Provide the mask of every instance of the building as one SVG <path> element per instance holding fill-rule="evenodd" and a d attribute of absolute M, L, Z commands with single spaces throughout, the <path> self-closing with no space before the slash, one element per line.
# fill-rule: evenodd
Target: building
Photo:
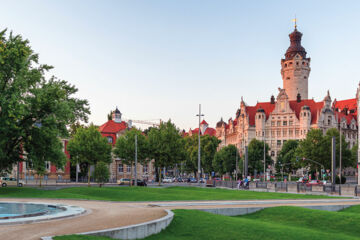
<path fill-rule="evenodd" d="M 230 118 L 226 123 L 221 119 L 216 125 L 216 135 L 221 141 L 221 147 L 231 144 L 236 146 L 243 153 L 245 147 L 252 139 L 256 139 L 264 141 L 270 146 L 270 154 L 275 161 L 284 143 L 288 140 L 292 139 L 297 140 L 304 139 L 310 129 L 321 129 L 324 133 L 331 128 L 339 128 L 344 136 L 350 147 L 354 146 L 357 141 L 357 99 L 337 100 L 332 101 L 329 90 L 322 101 L 317 101 L 308 98 L 308 82 L 310 71 L 310 60 L 305 49 L 301 44 L 302 33 L 298 31 L 295 25 L 294 31 L 289 35 L 290 39 L 290 45 L 285 54 L 285 58 L 281 60 L 281 74 L 283 82 L 283 88 L 279 88 L 278 97 L 271 96 L 270 102 L 259 102 L 254 106 L 248 106 L 241 97 L 240 106 L 235 115 L 234 119 Z"/>
<path fill-rule="evenodd" d="M 116 107 L 116 110 L 112 114 L 112 119 L 108 121 L 99 127 L 99 130 L 102 135 L 108 139 L 108 143 L 115 147 L 116 140 L 126 132 L 130 128 L 129 124 L 122 120 L 122 115 L 120 111 Z M 131 166 L 126 164 L 122 163 L 121 159 L 113 157 L 112 163 L 110 165 L 110 179 L 114 181 L 123 178 L 131 178 Z M 154 163 L 155 162 L 151 161 L 146 165 L 137 164 L 137 178 L 141 179 L 145 179 L 152 180 L 155 173 Z"/>
<path fill-rule="evenodd" d="M 59 181 L 66 180 L 70 180 L 70 162 L 69 159 L 66 163 L 63 169 L 58 168 L 50 162 L 46 162 L 46 171 L 43 177 L 42 178 L 45 180 L 55 180 Z M 31 180 L 36 180 L 41 177 L 40 176 L 39 177 L 36 171 L 32 169 L 28 162 L 21 162 L 17 165 L 15 165 L 12 171 L 11 175 L 15 177 L 16 175 L 17 177 L 17 169 L 19 166 L 19 178 L 27 181 L 28 180 L 33 181 Z M 67 150 L 68 139 L 62 139 L 63 146 L 63 150 L 68 160 L 70 157 L 70 156 Z"/>
<path fill-rule="evenodd" d="M 200 123 L 200 131 L 201 135 L 205 135 L 216 136 L 216 129 L 209 127 L 208 123 L 204 120 Z M 193 136 L 195 134 L 197 135 L 199 132 L 199 128 L 196 128 L 193 130 L 190 128 L 188 132 L 184 134 L 186 135 L 184 136 Z"/>

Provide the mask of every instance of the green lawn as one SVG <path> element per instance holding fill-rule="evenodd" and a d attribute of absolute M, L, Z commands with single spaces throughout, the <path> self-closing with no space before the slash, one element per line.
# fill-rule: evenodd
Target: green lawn
<path fill-rule="evenodd" d="M 277 207 L 265 209 L 256 213 L 244 216 L 232 217 L 217 215 L 195 210 L 174 210 L 175 216 L 170 226 L 157 235 L 149 236 L 146 240 L 164 239 L 169 240 L 200 240 L 204 239 L 211 240 L 236 240 L 241 239 L 252 240 L 263 239 L 267 240 L 286 239 L 297 239 L 301 240 L 306 239 L 360 239 L 360 206 L 355 206 L 339 212 L 332 212 L 308 209 L 297 207 Z M 105 238 L 77 236 L 68 236 L 56 237 L 55 240 L 82 240 L 86 239 L 90 240 L 111 239 Z"/>
<path fill-rule="evenodd" d="M 78 187 L 66 188 L 58 190 L 44 190 L 36 188 L 24 188 L 9 187 L 5 188 L 0 188 L 0 197 L 13 198 L 47 198 L 70 199 L 104 200 L 115 201 L 156 201 L 189 200 L 233 200 L 276 199 L 310 199 L 329 198 L 326 196 L 279 193 L 258 192 L 208 188 L 188 187 L 147 188 L 141 187 L 107 187 L 103 188 L 95 187 Z"/>

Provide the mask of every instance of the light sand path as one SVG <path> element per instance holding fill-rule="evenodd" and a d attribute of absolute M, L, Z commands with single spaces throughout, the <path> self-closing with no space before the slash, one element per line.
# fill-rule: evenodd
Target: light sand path
<path fill-rule="evenodd" d="M 30 240 L 39 239 L 44 236 L 49 236 L 69 234 L 105 229 L 118 227 L 141 223 L 160 218 L 166 215 L 165 209 L 193 209 L 216 208 L 235 208 L 260 207 L 322 205 L 356 205 L 360 204 L 360 199 L 320 199 L 298 200 L 267 200 L 251 201 L 247 200 L 241 201 L 179 201 L 157 202 L 119 202 L 97 201 L 73 200 L 43 199 L 0 199 L 0 201 L 15 202 L 31 202 L 56 203 L 79 206 L 90 211 L 83 215 L 74 217 L 28 224 L 10 225 L 0 225 L 0 239 L 15 240 Z"/>

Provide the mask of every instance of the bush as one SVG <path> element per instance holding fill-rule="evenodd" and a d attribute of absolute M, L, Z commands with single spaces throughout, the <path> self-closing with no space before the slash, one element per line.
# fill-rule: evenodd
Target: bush
<path fill-rule="evenodd" d="M 342 182 L 341 180 L 341 184 L 345 184 L 346 182 L 346 177 L 342 176 L 341 175 Z M 339 176 L 336 176 L 335 182 L 336 184 L 340 184 L 340 180 Z"/>
<path fill-rule="evenodd" d="M 98 162 L 96 165 L 94 173 L 94 176 L 97 183 L 99 183 L 99 187 L 101 187 L 104 183 L 108 181 L 109 177 L 109 170 L 107 164 L 103 162 Z"/>

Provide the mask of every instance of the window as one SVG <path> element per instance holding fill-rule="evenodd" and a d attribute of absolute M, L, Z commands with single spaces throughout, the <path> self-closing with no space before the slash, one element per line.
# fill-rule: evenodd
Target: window
<path fill-rule="evenodd" d="M 331 116 L 329 116 L 328 119 L 328 125 L 332 124 L 331 123 Z"/>
<path fill-rule="evenodd" d="M 275 137 L 275 131 L 271 131 L 271 136 L 274 137 Z"/>
<path fill-rule="evenodd" d="M 275 156 L 275 152 L 273 151 L 271 151 L 271 156 L 274 157 Z"/>
<path fill-rule="evenodd" d="M 287 135 L 287 130 L 283 130 L 283 137 L 286 137 Z"/>
<path fill-rule="evenodd" d="M 127 172 L 130 173 L 131 171 L 131 166 L 129 165 L 127 165 Z"/>
<path fill-rule="evenodd" d="M 275 121 L 271 121 L 271 126 L 275 126 Z"/>
<path fill-rule="evenodd" d="M 299 130 L 297 130 L 299 129 L 295 130 L 295 136 L 299 136 Z"/>
<path fill-rule="evenodd" d="M 123 164 L 119 164 L 118 167 L 118 171 L 119 173 L 123 173 Z"/>
<path fill-rule="evenodd" d="M 281 126 L 281 121 L 277 121 L 277 126 Z"/>
<path fill-rule="evenodd" d="M 113 138 L 110 136 L 107 137 L 108 143 L 113 143 Z"/>
<path fill-rule="evenodd" d="M 293 121 L 291 120 L 289 120 L 289 126 L 292 126 L 293 125 Z"/>
<path fill-rule="evenodd" d="M 293 130 L 289 130 L 289 137 L 293 137 Z"/>
<path fill-rule="evenodd" d="M 49 172 L 50 168 L 50 162 L 46 162 L 46 168 Z"/>
<path fill-rule="evenodd" d="M 283 126 L 287 126 L 287 121 L 283 121 Z"/>
<path fill-rule="evenodd" d="M 277 140 L 277 145 L 278 147 L 281 146 L 281 140 Z"/>
<path fill-rule="evenodd" d="M 277 130 L 277 137 L 280 137 L 281 135 L 281 131 L 279 130 Z"/>

